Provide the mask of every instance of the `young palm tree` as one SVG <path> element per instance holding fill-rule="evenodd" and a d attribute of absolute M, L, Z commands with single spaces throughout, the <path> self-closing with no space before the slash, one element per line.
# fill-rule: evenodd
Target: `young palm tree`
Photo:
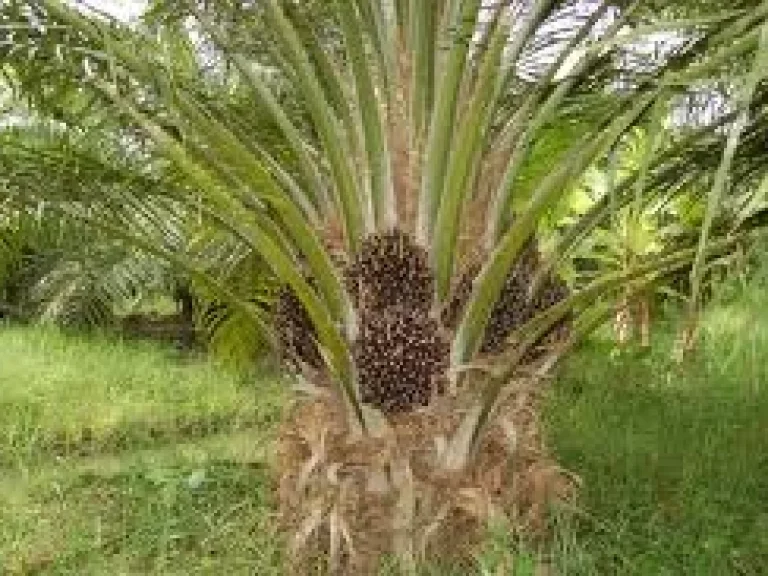
<path fill-rule="evenodd" d="M 547 459 L 535 416 L 540 383 L 561 356 L 611 311 L 610 298 L 641 289 L 660 275 L 691 266 L 698 272 L 709 255 L 726 251 L 745 236 L 742 228 L 719 238 L 709 232 L 742 133 L 758 130 L 766 93 L 756 88 L 765 71 L 768 5 L 658 23 L 650 3 L 528 1 L 484 3 L 480 0 L 338 0 L 301 4 L 279 0 L 249 4 L 174 2 L 169 12 L 158 2 L 152 27 L 135 29 L 55 0 L 16 0 L 3 9 L 12 82 L 41 113 L 69 111 L 64 121 L 76 126 L 88 118 L 118 115 L 126 138 L 135 138 L 164 160 L 180 183 L 173 201 L 200 214 L 264 259 L 287 289 L 279 304 L 275 338 L 298 371 L 300 398 L 287 415 L 279 445 L 280 503 L 298 559 L 323 551 L 332 569 L 367 574 L 382 553 L 394 553 L 410 569 L 420 556 L 458 550 L 488 518 L 501 514 L 535 528 L 548 499 L 566 492 L 565 475 Z M 609 152 L 626 132 L 657 117 L 684 88 L 720 74 L 735 62 L 746 72 L 729 78 L 741 89 L 735 113 L 721 119 L 729 134 L 698 244 L 652 255 L 640 265 L 567 288 L 556 276 L 558 260 L 616 209 L 631 202 L 639 185 L 653 194 L 675 194 L 694 168 L 686 163 L 723 150 L 717 126 L 698 131 L 643 164 L 569 227 L 546 258 L 537 249 L 536 228 L 589 166 Z M 58 204 L 72 216 L 135 247 L 157 254 L 244 311 L 260 330 L 271 331 L 262 311 L 242 299 L 185 253 L 166 249 L 118 216 L 117 199 L 100 212 Z M 530 160 L 543 131 L 564 122 L 581 124 L 551 156 L 547 170 L 531 171 Z M 670 29 L 670 47 L 655 58 L 643 58 L 643 39 L 660 30 Z M 281 143 L 269 142 L 252 116 L 266 117 Z M 61 94 L 76 95 L 76 105 L 61 106 Z M 279 94 L 266 74 L 288 89 Z"/>

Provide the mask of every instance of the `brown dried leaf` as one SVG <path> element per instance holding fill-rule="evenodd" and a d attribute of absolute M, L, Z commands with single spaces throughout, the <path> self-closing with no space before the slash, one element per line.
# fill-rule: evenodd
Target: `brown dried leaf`
<path fill-rule="evenodd" d="M 323 520 L 323 507 L 322 502 L 316 502 L 312 508 L 310 515 L 303 520 L 298 531 L 295 534 L 291 543 L 291 550 L 295 552 L 300 552 L 307 542 L 312 534 L 319 528 Z"/>

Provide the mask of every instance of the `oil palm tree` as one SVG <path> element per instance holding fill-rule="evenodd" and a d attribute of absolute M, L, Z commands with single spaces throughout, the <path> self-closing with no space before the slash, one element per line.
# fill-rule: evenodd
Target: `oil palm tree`
<path fill-rule="evenodd" d="M 73 127 L 87 118 L 118 117 L 125 138 L 134 138 L 171 169 L 179 184 L 173 201 L 200 214 L 259 255 L 285 287 L 276 324 L 188 253 L 168 249 L 134 220 L 125 222 L 119 197 L 92 211 L 60 204 L 70 216 L 130 245 L 161 257 L 245 314 L 282 349 L 296 370 L 297 402 L 287 413 L 279 444 L 280 503 L 297 560 L 322 551 L 332 569 L 366 575 L 383 553 L 394 553 L 409 570 L 420 556 L 456 551 L 490 516 L 507 515 L 520 526 L 537 527 L 549 498 L 566 492 L 566 476 L 547 458 L 535 415 L 541 383 L 561 357 L 610 312 L 612 295 L 639 290 L 659 276 L 694 265 L 694 278 L 708 257 L 726 251 L 750 233 L 742 227 L 726 235 L 713 235 L 712 221 L 742 139 L 761 132 L 766 94 L 759 87 L 768 40 L 768 3 L 739 5 L 701 17 L 648 23 L 653 3 L 527 1 L 486 3 L 479 0 L 340 0 L 304 3 L 270 0 L 249 4 L 222 2 L 156 4 L 153 25 L 133 28 L 55 0 L 11 0 L 3 10 L 4 56 L 13 71 L 10 81 L 42 115 L 55 109 Z M 689 245 L 656 254 L 634 267 L 566 287 L 556 274 L 557 262 L 616 209 L 632 201 L 636 187 L 674 195 L 691 171 L 712 170 L 712 156 L 718 169 L 701 235 Z M 539 253 L 535 231 L 584 171 L 609 152 L 629 129 L 649 122 L 682 91 L 703 79 L 726 73 L 742 88 L 733 114 L 721 120 L 728 138 L 715 126 L 705 127 L 655 156 L 567 228 L 547 257 Z M 515 195 L 540 135 L 555 123 L 582 122 L 545 170 L 528 179 L 523 201 Z M 642 54 L 643 39 L 660 30 L 674 30 L 667 50 L 650 58 Z M 268 118 L 282 145 L 275 148 L 253 124 L 253 114 Z M 289 89 L 287 100 L 264 80 L 265 68 Z M 145 204 L 146 222 L 169 217 L 154 203 Z M 239 102 L 222 96 L 229 89 L 248 96 Z M 734 61 L 748 64 L 737 78 L 730 67 Z M 76 97 L 76 106 L 62 106 L 63 95 Z M 226 67 L 226 81 L 215 72 Z"/>
<path fill-rule="evenodd" d="M 0 218 L 0 284 L 3 315 L 31 321 L 40 320 L 83 327 L 122 327 L 135 330 L 135 321 L 144 326 L 148 320 L 145 314 L 133 315 L 134 311 L 143 309 L 147 303 L 178 296 L 178 291 L 192 299 L 175 319 L 166 318 L 158 328 L 167 336 L 188 348 L 195 333 L 200 335 L 194 345 L 204 345 L 215 355 L 235 364 L 250 363 L 264 354 L 264 335 L 258 332 L 238 309 L 221 302 L 219 296 L 169 265 L 167 259 L 135 248 L 94 227 L 84 227 L 79 216 L 85 210 L 109 215 L 104 202 L 111 198 L 112 218 L 120 218 L 124 226 L 142 227 L 144 238 L 152 237 L 156 247 L 166 252 L 185 253 L 205 263 L 206 274 L 225 279 L 231 290 L 266 309 L 274 298 L 274 281 L 264 261 L 247 246 L 217 229 L 197 212 L 188 210 L 173 200 L 178 191 L 172 172 L 157 167 L 156 160 L 115 141 L 116 127 L 90 127 L 83 133 L 63 129 L 60 123 L 46 121 L 26 111 L 16 110 L 17 118 L 25 121 L 0 128 L 0 165 L 6 176 Z"/>

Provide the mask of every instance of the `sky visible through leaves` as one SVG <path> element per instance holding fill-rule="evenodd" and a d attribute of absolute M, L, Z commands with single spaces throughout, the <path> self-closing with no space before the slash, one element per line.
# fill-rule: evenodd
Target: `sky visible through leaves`
<path fill-rule="evenodd" d="M 72 4 L 91 7 L 109 14 L 118 19 L 125 21 L 131 21 L 141 16 L 148 3 L 148 0 L 69 0 Z"/>
<path fill-rule="evenodd" d="M 552 61 L 564 46 L 567 39 L 575 32 L 579 22 L 595 10 L 598 4 L 592 0 L 582 0 L 569 5 L 555 22 L 542 28 L 541 34 L 552 37 L 548 48 L 537 50 L 535 56 L 536 62 L 530 63 L 535 69 L 543 62 Z M 684 41 L 685 37 L 676 34 L 670 30 L 653 33 L 632 44 L 634 54 L 627 54 L 628 58 L 636 62 L 624 62 L 631 67 L 659 59 L 659 55 L 670 50 Z M 146 10 L 149 0 L 65 0 L 72 4 L 87 9 L 94 9 L 108 14 L 124 22 L 135 23 Z M 703 110 L 697 114 L 703 117 L 697 120 L 707 123 L 715 121 L 717 117 L 729 109 L 723 95 L 709 87 L 700 87 L 695 99 Z M 691 102 L 681 102 L 671 121 L 678 124 L 691 122 Z M 576 51 L 573 58 L 566 59 L 555 78 L 562 79 L 570 70 L 581 53 Z M 595 28 L 598 37 L 616 16 L 615 11 L 610 11 Z M 519 72 L 524 77 L 530 76 L 524 62 Z"/>

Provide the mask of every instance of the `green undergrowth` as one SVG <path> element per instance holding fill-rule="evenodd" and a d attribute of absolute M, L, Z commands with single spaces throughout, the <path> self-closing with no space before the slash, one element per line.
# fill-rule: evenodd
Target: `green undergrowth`
<path fill-rule="evenodd" d="M 650 350 L 631 348 L 619 352 L 609 339 L 596 337 L 564 365 L 552 391 L 547 413 L 551 438 L 560 464 L 579 475 L 583 483 L 577 511 L 561 514 L 558 542 L 568 544 L 568 553 L 560 554 L 565 573 L 580 574 L 694 575 L 768 575 L 768 310 L 765 299 L 751 292 L 735 301 L 714 306 L 703 318 L 701 346 L 680 365 L 671 360 L 676 322 L 658 323 Z"/>
<path fill-rule="evenodd" d="M 172 348 L 149 343 L 126 341 L 107 335 L 68 335 L 52 328 L 24 328 L 5 326 L 0 331 L 0 466 L 23 469 L 44 464 L 52 459 L 95 455 L 148 447 L 182 438 L 202 438 L 219 432 L 257 428 L 267 432 L 279 417 L 281 400 L 279 379 L 271 373 L 258 377 L 236 373 L 204 359 L 179 353 Z"/>
<path fill-rule="evenodd" d="M 0 337 L 0 574 L 103 575 L 110 574 L 281 574 L 281 547 L 273 516 L 270 450 L 275 426 L 280 417 L 284 387 L 276 375 L 242 375 L 199 357 L 181 355 L 171 348 L 148 343 L 126 342 L 104 335 L 76 336 L 52 329 L 1 326 Z"/>
<path fill-rule="evenodd" d="M 270 512 L 271 502 L 268 473 L 263 463 L 250 464 L 212 455 L 203 459 L 194 459 L 170 452 L 160 452 L 151 457 L 104 471 L 97 469 L 59 472 L 25 482 L 23 486 L 3 486 L 3 505 L 0 511 L 0 552 L 6 574 L 87 574 L 91 575 L 124 574 L 279 574 L 281 551 Z"/>

